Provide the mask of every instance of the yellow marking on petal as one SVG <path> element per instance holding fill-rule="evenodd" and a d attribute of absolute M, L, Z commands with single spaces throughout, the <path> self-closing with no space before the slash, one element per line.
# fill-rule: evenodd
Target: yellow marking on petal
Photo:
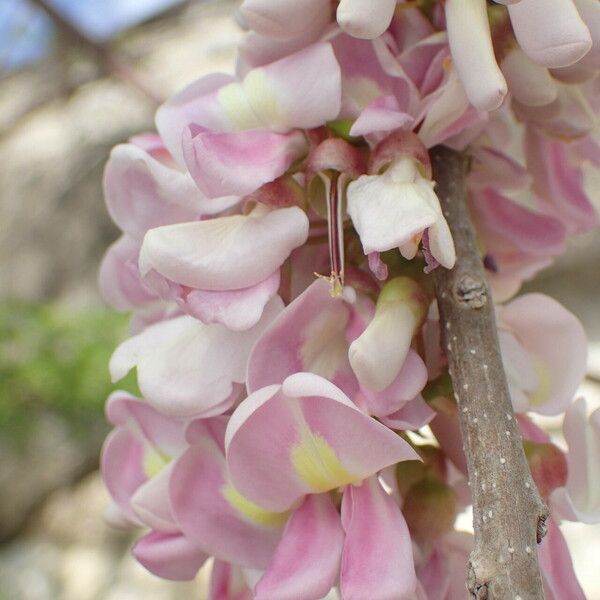
<path fill-rule="evenodd" d="M 545 364 L 535 356 L 530 356 L 537 379 L 538 384 L 534 392 L 529 395 L 529 402 L 531 406 L 539 406 L 544 404 L 550 396 L 552 389 L 552 380 L 551 375 Z"/>
<path fill-rule="evenodd" d="M 251 521 L 252 523 L 266 527 L 275 528 L 283 526 L 287 520 L 289 513 L 288 511 L 279 513 L 268 511 L 244 497 L 235 489 L 231 483 L 227 483 L 221 490 L 222 495 L 232 508 L 247 520 Z"/>
<path fill-rule="evenodd" d="M 263 127 L 249 102 L 243 85 L 237 82 L 233 82 L 222 87 L 217 94 L 218 101 L 233 126 L 235 130 L 247 130 Z"/>
<path fill-rule="evenodd" d="M 343 87 L 344 97 L 349 97 L 355 102 L 360 109 L 364 109 L 370 103 L 382 95 L 382 90 L 379 85 L 369 78 L 365 77 L 354 77 L 344 80 Z"/>
<path fill-rule="evenodd" d="M 324 492 L 361 480 L 350 473 L 343 467 L 333 449 L 323 437 L 305 432 L 302 436 L 301 442 L 291 449 L 291 462 L 298 473 L 314 492 Z"/>
<path fill-rule="evenodd" d="M 169 456 L 152 447 L 148 447 L 144 452 L 143 461 L 143 468 L 144 472 L 149 479 L 152 478 L 160 473 L 164 467 L 168 465 L 171 459 Z"/>
<path fill-rule="evenodd" d="M 265 72 L 263 69 L 258 68 L 250 71 L 244 80 L 243 85 L 244 92 L 248 103 L 252 108 L 257 118 L 263 125 L 268 127 L 277 131 L 286 131 L 290 129 L 289 119 L 282 109 L 276 93 Z"/>

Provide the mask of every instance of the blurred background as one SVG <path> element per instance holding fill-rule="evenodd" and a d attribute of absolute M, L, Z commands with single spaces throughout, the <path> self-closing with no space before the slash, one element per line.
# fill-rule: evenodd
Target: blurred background
<path fill-rule="evenodd" d="M 108 359 L 116 344 L 127 336 L 127 316 L 116 314 L 102 304 L 95 279 L 103 252 L 118 235 L 103 206 L 101 176 L 110 148 L 134 134 L 153 129 L 153 113 L 160 102 L 195 78 L 215 70 L 232 72 L 236 43 L 242 35 L 232 18 L 236 0 L 0 0 L 0 600 L 135 600 L 146 597 L 159 600 L 202 598 L 202 578 L 192 584 L 171 584 L 152 577 L 129 557 L 131 535 L 109 529 L 101 520 L 107 501 L 97 470 L 99 450 L 107 429 L 103 414 L 103 402 L 112 389 L 107 372 Z M 526 288 L 550 293 L 582 319 L 590 337 L 590 376 L 581 391 L 600 406 L 600 241 L 597 233 L 576 240 L 565 257 Z M 595 558 L 600 554 L 600 529 L 573 524 L 564 528 L 589 599 L 600 600 L 600 579 Z M 560 442 L 559 422 L 547 422 Z M 589 184 L 600 191 L 600 180 Z"/>

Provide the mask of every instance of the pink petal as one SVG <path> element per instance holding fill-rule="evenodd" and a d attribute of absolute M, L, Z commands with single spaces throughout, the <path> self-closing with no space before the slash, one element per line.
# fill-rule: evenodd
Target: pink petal
<path fill-rule="evenodd" d="M 115 392 L 107 399 L 106 412 L 107 419 L 115 425 L 125 427 L 135 435 L 136 439 L 148 447 L 154 447 L 168 457 L 176 457 L 187 445 L 184 437 L 185 421 L 169 418 L 156 411 L 153 407 L 146 402 L 124 392 Z"/>
<path fill-rule="evenodd" d="M 340 298 L 333 298 L 330 293 L 330 286 L 325 280 L 317 279 L 276 318 L 261 337 L 253 349 L 248 362 L 247 381 L 248 390 L 252 392 L 268 385 L 282 383 L 286 377 L 296 372 L 307 371 L 328 378 L 337 385 L 350 391 L 356 388 L 356 382 L 347 380 L 353 378 L 347 356 L 346 330 L 350 323 L 351 313 L 349 306 Z"/>
<path fill-rule="evenodd" d="M 219 560 L 215 560 L 212 567 L 208 600 L 253 600 L 253 595 L 252 591 L 247 585 L 240 568 L 225 562 Z"/>
<path fill-rule="evenodd" d="M 487 146 L 478 146 L 474 149 L 474 162 L 469 177 L 469 184 L 479 189 L 488 188 L 494 188 L 500 192 L 518 191 L 528 187 L 531 182 L 531 177 L 528 173 L 526 168 L 503 151 Z"/>
<path fill-rule="evenodd" d="M 363 110 L 358 118 L 354 123 L 350 131 L 350 135 L 355 136 L 362 136 L 373 133 L 380 132 L 386 132 L 398 129 L 409 128 L 414 122 L 414 118 L 410 115 L 402 111 L 397 100 L 394 96 L 381 96 L 372 102 Z"/>
<path fill-rule="evenodd" d="M 137 561 L 152 573 L 160 578 L 176 581 L 185 581 L 192 580 L 202 565 L 209 557 L 181 534 L 167 534 L 159 532 L 151 532 L 139 540 L 133 549 L 133 554 Z"/>
<path fill-rule="evenodd" d="M 157 128 L 166 146 L 175 159 L 181 166 L 185 165 L 182 146 L 183 131 L 192 123 L 212 129 L 229 129 L 230 125 L 222 113 L 215 96 L 218 89 L 234 81 L 233 76 L 220 73 L 216 73 L 203 77 L 189 85 L 162 105 L 157 111 L 155 120 Z"/>
<path fill-rule="evenodd" d="M 577 318 L 554 300 L 541 294 L 526 294 L 502 307 L 499 313 L 500 327 L 511 331 L 534 361 L 539 384 L 534 394 L 529 396 L 530 409 L 544 415 L 554 415 L 564 411 L 569 404 L 585 375 L 587 355 L 587 344 L 585 332 Z"/>
<path fill-rule="evenodd" d="M 255 589 L 255 600 L 296 600 L 300 598 L 321 598 L 327 595 L 337 579 L 344 537 L 339 515 L 327 494 L 308 496 L 290 518 L 271 562 Z"/>
<path fill-rule="evenodd" d="M 561 517 L 586 523 L 600 523 L 600 485 L 598 481 L 597 473 L 600 466 L 600 411 L 596 410 L 588 419 L 587 404 L 583 398 L 578 398 L 567 410 L 563 424 L 563 432 L 569 448 L 567 456 L 568 475 L 566 488 L 560 488 L 555 491 L 551 498 L 553 508 L 557 509 Z"/>
<path fill-rule="evenodd" d="M 322 0 L 281 0 L 274 2 L 267 0 L 245 0 L 239 10 L 244 23 L 251 29 L 263 36 L 271 38 L 284 40 L 302 35 L 309 31 L 322 29 L 322 24 L 330 20 L 330 8 L 327 2 Z"/>
<path fill-rule="evenodd" d="M 436 414 L 423 399 L 421 396 L 417 396 L 395 412 L 386 416 L 381 419 L 382 423 L 391 428 L 398 431 L 411 430 L 415 431 L 429 424 L 435 418 Z"/>
<path fill-rule="evenodd" d="M 192 290 L 180 303 L 186 312 L 205 323 L 221 323 L 233 331 L 242 331 L 251 328 L 260 320 L 265 306 L 277 293 L 280 283 L 280 273 L 278 269 L 265 280 L 253 286 L 239 290 L 225 291 Z"/>
<path fill-rule="evenodd" d="M 151 303 L 157 300 L 156 296 L 143 282 L 139 272 L 138 263 L 140 244 L 128 235 L 123 235 L 109 247 L 102 261 L 99 274 L 99 285 L 104 300 L 118 311 L 128 311 Z"/>
<path fill-rule="evenodd" d="M 253 568 L 264 569 L 269 563 L 277 545 L 287 515 L 270 513 L 250 503 L 237 493 L 226 478 L 225 459 L 214 440 L 205 436 L 197 440 L 176 463 L 171 478 L 171 500 L 173 512 L 184 534 L 209 553 L 218 559 Z"/>
<path fill-rule="evenodd" d="M 489 250 L 493 255 L 498 248 L 500 253 L 507 248 L 507 242 L 526 253 L 543 256 L 554 256 L 564 251 L 566 231 L 561 222 L 554 217 L 530 210 L 511 200 L 492 189 L 488 188 L 473 198 L 472 206 L 478 220 L 484 227 L 486 231 L 485 239 Z"/>
<path fill-rule="evenodd" d="M 169 492 L 169 485 L 173 464 L 171 462 L 167 467 L 163 468 L 159 473 L 140 486 L 133 495 L 130 502 L 134 511 L 142 523 L 152 529 L 157 530 L 163 533 L 179 533 L 180 531 L 178 526 L 174 520 L 170 505 Z"/>
<path fill-rule="evenodd" d="M 244 80 L 244 88 L 254 113 L 258 115 L 262 124 L 266 127 L 281 132 L 294 128 L 301 129 L 312 129 L 323 125 L 327 122 L 336 119 L 340 111 L 342 87 L 340 68 L 330 43 L 316 43 L 278 61 L 249 73 Z"/>
<path fill-rule="evenodd" d="M 538 548 L 538 555 L 544 587 L 544 591 L 546 600 L 585 600 L 585 596 L 575 574 L 571 557 L 566 543 L 558 525 L 550 518 L 547 523 L 548 527 L 548 532 Z"/>
<path fill-rule="evenodd" d="M 590 50 L 592 43 L 589 30 L 582 20 L 572 0 L 522 0 L 518 3 L 509 5 L 508 9 L 513 29 L 520 46 L 532 60 L 546 67 L 563 67 L 571 65 L 579 60 Z"/>
<path fill-rule="evenodd" d="M 525 146 L 528 167 L 533 177 L 533 190 L 537 194 L 541 209 L 564 222 L 570 232 L 579 232 L 586 231 L 598 224 L 598 218 L 595 208 L 586 194 L 584 187 L 583 174 L 580 167 L 571 163 L 567 152 L 568 148 L 566 144 L 551 140 L 529 127 L 526 131 Z"/>
<path fill-rule="evenodd" d="M 270 210 L 260 206 L 248 215 L 236 215 L 209 220 L 158 228 L 147 232 L 140 254 L 140 269 L 143 276 L 153 268 L 163 276 L 181 285 L 203 290 L 220 291 L 237 290 L 254 286 L 270 277 L 283 263 L 295 248 L 304 244 L 308 236 L 309 223 L 305 213 L 298 207 Z"/>
<path fill-rule="evenodd" d="M 210 202 L 205 198 L 189 175 L 159 162 L 140 148 L 132 144 L 122 144 L 115 147 L 112 151 L 104 172 L 104 193 L 107 206 L 112 219 L 126 233 L 137 239 L 141 239 L 147 230 L 158 226 L 194 220 L 202 214 L 219 212 L 238 202 L 237 198 L 220 199 Z"/>
<path fill-rule="evenodd" d="M 228 425 L 226 436 L 227 461 L 233 484 L 245 497 L 270 510 L 277 511 L 286 510 L 306 494 L 324 492 L 346 484 L 359 481 L 384 468 L 401 460 L 416 459 L 418 455 L 401 438 L 373 419 L 361 413 L 339 389 L 324 378 L 308 373 L 298 373 L 287 378 L 281 386 L 269 386 L 250 395 L 234 412 Z"/>
<path fill-rule="evenodd" d="M 417 584 L 412 552 L 412 544 L 408 528 L 399 508 L 392 499 L 382 488 L 376 477 L 371 477 L 359 486 L 349 486 L 344 494 L 342 505 L 342 523 L 346 533 L 342 557 L 340 580 L 341 593 L 344 600 L 385 600 L 392 598 L 399 600 L 413 600 Z"/>
<path fill-rule="evenodd" d="M 113 380 L 121 379 L 132 367 L 137 367 L 138 384 L 145 398 L 158 410 L 167 415 L 183 417 L 220 414 L 229 408 L 236 398 L 234 383 L 244 383 L 246 364 L 250 350 L 267 326 L 282 309 L 282 303 L 278 296 L 268 303 L 258 324 L 246 331 L 232 332 L 220 324 L 206 325 L 189 316 L 178 317 L 153 325 L 120 345 L 111 358 L 110 367 Z"/>
<path fill-rule="evenodd" d="M 369 414 L 379 417 L 390 416 L 400 410 L 408 402 L 416 397 L 426 385 L 428 377 L 426 366 L 417 353 L 410 349 L 396 378 L 388 387 L 378 392 L 363 388 L 361 391 Z"/>
<path fill-rule="evenodd" d="M 144 454 L 144 449 L 141 443 L 129 432 L 124 428 L 117 428 L 108 435 L 104 443 L 100 461 L 102 476 L 106 487 L 117 506 L 132 523 L 141 524 L 140 520 L 131 508 L 130 501 L 131 497 L 135 492 L 147 479 L 143 464 Z"/>
<path fill-rule="evenodd" d="M 211 132 L 207 130 L 186 128 L 183 138 L 183 149 L 186 165 L 199 188 L 209 198 L 234 195 L 243 196 L 250 194 L 266 183 L 270 182 L 284 174 L 294 161 L 306 152 L 306 143 L 303 135 L 296 131 L 284 134 L 277 133 L 264 129 L 256 129 L 238 132 Z"/>
<path fill-rule="evenodd" d="M 504 58 L 501 65 L 504 74 L 507 80 L 509 91 L 516 100 L 527 106 L 544 106 L 554 101 L 558 93 L 558 87 L 556 82 L 549 73 L 548 69 L 531 60 L 520 48 L 513 48 Z"/>

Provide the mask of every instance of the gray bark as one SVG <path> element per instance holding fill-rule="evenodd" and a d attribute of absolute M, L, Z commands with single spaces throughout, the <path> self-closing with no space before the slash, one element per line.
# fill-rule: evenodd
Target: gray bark
<path fill-rule="evenodd" d="M 434 177 L 443 212 L 451 230 L 457 251 L 456 265 L 451 271 L 441 267 L 435 270 L 435 285 L 440 314 L 442 337 L 457 402 L 471 491 L 473 498 L 475 545 L 467 567 L 467 586 L 473 598 L 493 600 L 544 600 L 538 564 L 536 546 L 545 534 L 545 523 L 548 512 L 535 486 L 524 454 L 520 432 L 514 415 L 507 382 L 500 355 L 494 307 L 467 207 L 466 177 L 468 169 L 468 158 L 463 154 L 441 146 L 433 149 L 431 155 Z"/>

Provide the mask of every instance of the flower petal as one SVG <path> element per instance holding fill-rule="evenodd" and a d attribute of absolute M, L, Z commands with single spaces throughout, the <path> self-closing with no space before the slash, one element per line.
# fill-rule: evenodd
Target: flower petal
<path fill-rule="evenodd" d="M 207 324 L 216 323 L 221 323 L 233 331 L 241 331 L 249 329 L 258 323 L 261 317 L 265 306 L 277 293 L 280 283 L 280 273 L 278 269 L 266 279 L 253 286 L 239 290 L 225 291 L 192 290 L 181 303 L 183 309 L 189 314 Z"/>
<path fill-rule="evenodd" d="M 365 255 L 376 251 L 381 252 L 396 248 L 410 241 L 436 222 L 437 215 L 427 201 L 427 194 L 433 192 L 415 184 L 416 170 L 409 159 L 402 159 L 397 166 L 390 167 L 383 175 L 363 175 L 348 185 L 348 212 L 360 237 Z"/>
<path fill-rule="evenodd" d="M 192 83 L 167 101 L 157 111 L 155 119 L 157 128 L 166 146 L 175 159 L 181 166 L 185 165 L 182 146 L 183 131 L 192 123 L 212 129 L 223 130 L 231 130 L 231 126 L 223 114 L 215 96 L 217 90 L 226 85 L 235 81 L 232 76 L 220 73 L 215 73 L 203 77 Z"/>
<path fill-rule="evenodd" d="M 586 523 L 600 523 L 600 485 L 597 474 L 600 467 L 600 410 L 596 410 L 588 419 L 586 401 L 582 398 L 578 398 L 567 410 L 563 424 L 563 432 L 569 448 L 567 456 L 568 475 L 566 488 L 559 488 L 551 496 L 552 505 L 558 512 L 562 518 L 580 521 Z"/>
<path fill-rule="evenodd" d="M 224 196 L 244 196 L 250 194 L 265 184 L 284 174 L 294 161 L 303 155 L 307 150 L 305 138 L 301 132 L 277 133 L 264 129 L 257 129 L 235 132 L 214 132 L 193 127 L 185 129 L 183 137 L 183 151 L 186 164 L 198 187 L 209 198 L 216 198 Z"/>
<path fill-rule="evenodd" d="M 153 269 L 165 277 L 179 284 L 202 290 L 223 291 L 247 288 L 256 285 L 265 280 L 279 268 L 295 248 L 303 244 L 308 236 L 309 223 L 305 213 L 298 206 L 268 211 L 263 207 L 258 207 L 247 216 L 236 215 L 209 220 L 158 228 L 147 232 L 140 254 L 140 269 L 143 276 Z"/>
<path fill-rule="evenodd" d="M 499 107 L 507 92 L 506 82 L 495 60 L 488 18 L 486 0 L 446 0 L 445 11 L 449 42 L 453 59 L 468 98 L 472 105 L 481 110 L 493 110 Z"/>
<path fill-rule="evenodd" d="M 216 442 L 208 436 L 201 439 L 196 438 L 193 444 L 175 464 L 171 480 L 171 500 L 173 512 L 185 535 L 216 558 L 248 567 L 262 569 L 267 567 L 281 535 L 282 528 L 287 518 L 287 513 L 271 513 L 244 498 L 227 480 L 225 459 Z"/>
<path fill-rule="evenodd" d="M 231 332 L 221 324 L 206 325 L 189 316 L 178 317 L 153 325 L 120 345 L 111 358 L 110 369 L 114 380 L 122 378 L 132 367 L 137 366 L 138 384 L 145 398 L 158 410 L 168 415 L 185 417 L 199 415 L 210 416 L 227 410 L 237 396 L 232 397 L 230 405 L 222 404 L 235 392 L 234 383 L 244 383 L 246 363 L 250 350 L 265 328 L 282 309 L 282 302 L 277 295 L 267 304 L 260 322 L 250 329 L 242 332 Z"/>
<path fill-rule="evenodd" d="M 344 534 L 338 513 L 328 494 L 309 495 L 290 518 L 283 533 L 282 538 L 265 573 L 259 581 L 255 589 L 255 600 L 298 600 L 298 598 L 324 598 L 337 580 L 344 538 Z"/>
<path fill-rule="evenodd" d="M 188 174 L 162 164 L 136 145 L 130 144 L 122 144 L 115 147 L 112 151 L 104 172 L 104 196 L 110 216 L 122 230 L 137 239 L 141 239 L 147 230 L 158 226 L 194 220 L 202 214 L 210 214 L 222 211 L 239 201 L 236 197 L 209 201 L 200 191 Z"/>
<path fill-rule="evenodd" d="M 522 0 L 517 3 L 509 5 L 508 9 L 513 29 L 520 46 L 531 59 L 544 66 L 554 68 L 572 65 L 584 56 L 590 50 L 592 43 L 589 30 L 582 20 L 572 0 Z"/>
<path fill-rule="evenodd" d="M 104 300 L 118 311 L 127 311 L 147 305 L 157 300 L 157 296 L 144 284 L 139 272 L 138 263 L 140 244 L 128 235 L 123 235 L 109 247 L 102 261 L 99 274 L 99 286 Z"/>
<path fill-rule="evenodd" d="M 343 552 L 340 579 L 341 594 L 344 600 L 385 600 L 392 598 L 399 600 L 413 600 L 417 585 L 410 534 L 402 513 L 391 497 L 384 491 L 376 477 L 371 477 L 359 486 L 349 486 L 344 494 L 342 505 L 342 523 L 346 533 Z"/>
<path fill-rule="evenodd" d="M 541 294 L 526 294 L 501 307 L 499 311 L 500 328 L 511 331 L 528 354 L 537 374 L 538 385 L 534 393 L 529 395 L 530 410 L 546 415 L 558 414 L 566 409 L 585 375 L 587 355 L 587 343 L 584 329 L 576 317 L 554 300 Z"/>
<path fill-rule="evenodd" d="M 347 356 L 348 346 L 346 331 L 351 318 L 351 311 L 342 298 L 331 297 L 329 283 L 321 279 L 317 279 L 276 318 L 261 337 L 252 351 L 248 363 L 247 388 L 252 392 L 268 385 L 282 383 L 286 377 L 298 372 L 307 371 L 325 377 L 349 392 L 351 385 L 348 379 L 353 378 Z"/>
<path fill-rule="evenodd" d="M 232 480 L 237 489 L 250 500 L 272 511 L 286 510 L 306 494 L 324 492 L 346 484 L 359 481 L 400 460 L 414 459 L 418 456 L 410 446 L 384 426 L 360 412 L 338 388 L 323 378 L 309 373 L 298 373 L 287 378 L 281 386 L 269 386 L 250 395 L 234 412 L 227 427 L 226 440 L 227 459 Z"/>
<path fill-rule="evenodd" d="M 383 34 L 389 26 L 392 20 L 396 6 L 396 0 L 372 0 L 367 3 L 362 0 L 341 0 L 337 9 L 337 21 L 341 28 L 348 34 L 361 39 L 373 39 Z"/>
<path fill-rule="evenodd" d="M 133 549 L 133 554 L 137 561 L 152 573 L 160 578 L 176 581 L 188 581 L 193 579 L 200 568 L 209 557 L 181 534 L 167 534 L 160 532 L 151 532 L 139 540 Z"/>
<path fill-rule="evenodd" d="M 538 555 L 544 588 L 544 597 L 548 600 L 585 600 L 585 596 L 575 574 L 572 560 L 565 540 L 558 525 L 550 518 L 547 524 L 548 532 L 538 548 Z"/>

